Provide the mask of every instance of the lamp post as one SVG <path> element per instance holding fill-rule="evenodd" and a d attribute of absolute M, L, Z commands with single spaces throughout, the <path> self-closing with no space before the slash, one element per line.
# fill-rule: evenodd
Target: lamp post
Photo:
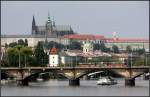
<path fill-rule="evenodd" d="M 129 70 L 130 74 L 130 79 L 132 74 L 131 75 L 132 72 L 131 67 L 132 69 L 132 52 L 131 50 L 130 61 L 130 66 L 129 64 L 130 72 Z"/>
<path fill-rule="evenodd" d="M 130 69 L 132 66 L 132 51 L 131 54 L 131 62 Z"/>
<path fill-rule="evenodd" d="M 19 68 L 21 68 L 20 59 L 20 47 L 19 50 Z"/>
<path fill-rule="evenodd" d="M 26 66 L 26 54 L 25 56 L 25 68 Z"/>
<path fill-rule="evenodd" d="M 147 59 L 148 55 L 145 51 L 145 64 L 147 67 Z"/>

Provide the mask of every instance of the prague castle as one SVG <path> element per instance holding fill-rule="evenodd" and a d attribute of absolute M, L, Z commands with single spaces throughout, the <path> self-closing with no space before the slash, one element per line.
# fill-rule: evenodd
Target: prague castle
<path fill-rule="evenodd" d="M 46 25 L 41 26 L 37 26 L 35 20 L 34 16 L 33 15 L 32 28 L 32 35 L 43 35 L 47 37 L 50 36 L 50 37 L 53 36 L 55 37 L 58 36 L 56 37 L 61 36 L 68 34 L 73 34 L 73 30 L 72 30 L 71 26 L 67 25 L 55 25 L 55 21 L 52 21 L 49 15 L 48 14 L 48 19 L 45 24 Z"/>
<path fill-rule="evenodd" d="M 53 41 L 58 42 L 60 43 L 64 35 L 74 34 L 74 32 L 71 27 L 70 25 L 56 25 L 54 20 L 53 22 L 48 14 L 48 19 L 45 24 L 46 25 L 40 26 L 36 25 L 35 17 L 33 15 L 32 26 L 31 35 L 1 35 L 1 45 L 4 46 L 6 45 L 4 44 L 9 44 L 13 42 L 16 42 L 20 39 L 24 40 L 27 39 L 28 41 L 28 46 L 33 47 L 37 45 L 38 41 L 45 41 L 45 40 L 49 41 Z"/>
<path fill-rule="evenodd" d="M 67 25 L 56 25 L 54 20 L 51 20 L 51 18 L 48 14 L 48 18 L 45 24 L 46 25 L 40 26 L 36 25 L 35 17 L 33 16 L 31 31 L 31 35 L 1 35 L 1 44 L 3 48 L 6 45 L 4 44 L 9 44 L 13 42 L 17 42 L 20 39 L 24 40 L 27 39 L 28 41 L 28 46 L 31 47 L 35 47 L 39 41 L 53 41 L 66 45 L 70 44 L 73 41 L 77 41 L 83 43 L 87 40 L 92 41 L 92 43 L 97 43 L 99 44 L 104 43 L 107 47 L 111 48 L 113 45 L 117 45 L 118 46 L 120 50 L 125 50 L 127 46 L 131 46 L 133 49 L 146 48 L 144 49 L 149 50 L 149 39 L 145 39 L 125 38 L 121 38 L 117 37 L 116 33 L 113 33 L 113 37 L 112 38 L 108 38 L 102 35 L 98 35 L 84 34 L 75 34 L 71 26 Z"/>

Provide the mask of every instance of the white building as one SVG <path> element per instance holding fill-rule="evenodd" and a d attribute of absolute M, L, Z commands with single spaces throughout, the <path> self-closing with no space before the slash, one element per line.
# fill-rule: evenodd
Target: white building
<path fill-rule="evenodd" d="M 59 56 L 57 52 L 57 50 L 54 46 L 50 51 L 49 60 L 49 66 L 52 67 L 57 67 L 59 64 Z"/>
<path fill-rule="evenodd" d="M 84 42 L 83 43 L 83 53 L 92 52 L 93 52 L 93 42 L 88 40 Z"/>
<path fill-rule="evenodd" d="M 17 41 L 21 39 L 25 41 L 26 38 L 28 42 L 28 46 L 31 47 L 35 47 L 39 41 L 43 41 L 43 42 L 47 39 L 48 42 L 53 41 L 58 42 L 56 43 L 61 43 L 61 38 L 59 37 L 50 36 L 46 37 L 43 35 L 1 35 L 1 46 L 3 46 L 4 48 L 5 44 L 9 44 L 13 42 L 19 42 Z"/>

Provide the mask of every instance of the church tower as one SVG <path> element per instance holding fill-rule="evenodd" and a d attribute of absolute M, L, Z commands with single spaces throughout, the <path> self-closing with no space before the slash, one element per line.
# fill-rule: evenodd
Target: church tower
<path fill-rule="evenodd" d="M 53 28 L 52 22 L 50 18 L 49 13 L 48 14 L 48 19 L 46 23 L 46 35 L 50 36 L 51 34 L 52 36 Z"/>
<path fill-rule="evenodd" d="M 93 43 L 87 39 L 87 40 L 83 42 L 83 53 L 93 52 Z"/>
<path fill-rule="evenodd" d="M 32 35 L 38 34 L 37 31 L 37 29 L 34 16 L 33 14 L 32 26 Z"/>
<path fill-rule="evenodd" d="M 49 61 L 49 65 L 50 67 L 54 67 L 58 66 L 59 62 L 59 56 L 56 48 L 54 47 L 50 50 Z"/>
<path fill-rule="evenodd" d="M 117 40 L 118 39 L 117 34 L 117 32 L 113 32 L 112 36 L 113 38 L 113 40 Z"/>

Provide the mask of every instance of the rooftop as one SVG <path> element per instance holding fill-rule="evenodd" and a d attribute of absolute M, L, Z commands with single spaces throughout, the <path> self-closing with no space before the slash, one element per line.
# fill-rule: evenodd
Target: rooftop
<path fill-rule="evenodd" d="M 74 39 L 85 40 L 89 39 L 90 40 L 101 39 L 105 39 L 103 35 L 99 35 L 87 34 L 72 34 L 68 35 L 64 35 L 64 38 Z"/>
<path fill-rule="evenodd" d="M 149 42 L 149 40 L 147 39 L 133 38 L 117 38 L 115 39 L 111 38 L 107 38 L 106 41 L 109 42 Z"/>
<path fill-rule="evenodd" d="M 54 27 L 53 25 L 53 30 L 56 31 L 72 31 L 72 29 L 70 25 L 55 25 Z M 46 27 L 44 26 L 37 26 L 39 32 L 40 31 L 45 31 L 46 29 Z"/>

